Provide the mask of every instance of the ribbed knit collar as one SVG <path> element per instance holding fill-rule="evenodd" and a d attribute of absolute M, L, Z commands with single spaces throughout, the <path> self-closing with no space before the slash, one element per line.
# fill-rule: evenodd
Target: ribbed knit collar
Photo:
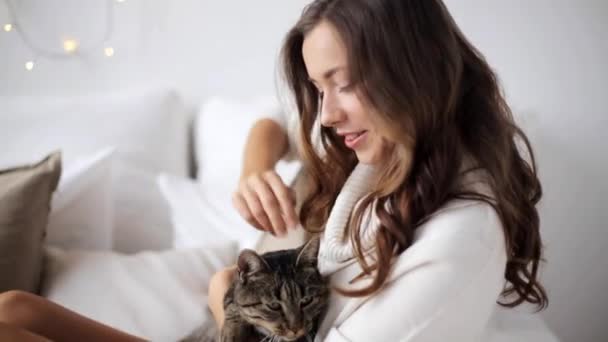
<path fill-rule="evenodd" d="M 318 267 L 322 275 L 331 274 L 354 258 L 354 249 L 348 234 L 345 234 L 349 217 L 353 212 L 356 204 L 370 191 L 376 170 L 372 165 L 359 163 L 352 171 L 336 199 L 327 221 L 324 233 L 321 239 L 318 261 Z M 361 241 L 363 249 L 366 250 L 372 247 L 378 226 L 370 208 L 367 208 L 363 219 L 361 230 Z"/>

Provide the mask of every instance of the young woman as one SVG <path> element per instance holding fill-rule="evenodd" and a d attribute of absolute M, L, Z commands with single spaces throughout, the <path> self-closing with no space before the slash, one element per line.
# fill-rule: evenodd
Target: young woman
<path fill-rule="evenodd" d="M 486 324 L 496 303 L 511 308 L 527 301 L 544 309 L 548 298 L 537 277 L 542 250 L 536 206 L 541 196 L 532 150 L 523 132 L 515 125 L 493 72 L 479 52 L 466 40 L 440 0 L 317 0 L 307 6 L 295 27 L 288 33 L 283 50 L 283 70 L 298 116 L 278 115 L 258 122 L 249 134 L 241 182 L 234 196 L 235 209 L 255 227 L 280 235 L 300 223 L 309 231 L 323 233 L 317 266 L 337 290 L 332 295 L 328 312 L 318 332 L 317 341 L 485 341 Z M 0 340 L 39 341 L 51 340 L 114 341 L 139 341 L 135 338 L 88 319 L 41 298 L 20 292 L 0 294 Z M 295 212 L 291 191 L 274 171 L 275 163 L 287 153 L 301 158 L 309 175 L 310 191 L 299 213 Z M 232 266 L 212 277 L 209 290 L 209 306 L 220 327 L 223 321 L 222 299 L 236 269 Z"/>
<path fill-rule="evenodd" d="M 241 183 L 232 200 L 239 213 L 255 227 L 281 235 L 298 223 L 290 191 L 272 169 L 288 148 L 296 146 L 310 177 L 311 191 L 298 214 L 305 230 L 322 233 L 319 268 L 337 290 L 331 298 L 329 311 L 317 334 L 320 341 L 485 341 L 486 325 L 496 303 L 510 308 L 527 301 L 543 308 L 547 305 L 547 296 L 537 277 L 542 248 L 536 205 L 542 194 L 529 141 L 514 122 L 491 67 L 463 35 L 440 0 L 316 0 L 308 6 L 284 42 L 282 57 L 284 75 L 298 114 L 293 125 L 286 114 L 261 121 L 250 131 Z M 220 327 L 223 321 L 222 298 L 235 272 L 232 267 L 216 274 L 211 281 L 209 305 Z M 525 146 L 524 154 L 517 148 L 517 141 Z"/>

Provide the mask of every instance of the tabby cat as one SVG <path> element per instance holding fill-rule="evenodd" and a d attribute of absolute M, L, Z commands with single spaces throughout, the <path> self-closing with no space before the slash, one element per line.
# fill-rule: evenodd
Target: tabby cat
<path fill-rule="evenodd" d="M 220 342 L 285 342 L 289 341 L 312 342 L 319 324 L 326 312 L 329 296 L 329 288 L 326 279 L 319 274 L 317 267 L 317 256 L 319 248 L 319 238 L 314 238 L 299 248 L 270 252 L 260 255 L 250 250 L 243 250 L 239 255 L 237 273 L 224 298 L 225 321 L 220 336 Z M 214 341 L 211 323 L 205 327 L 201 327 L 182 341 L 187 342 Z"/>

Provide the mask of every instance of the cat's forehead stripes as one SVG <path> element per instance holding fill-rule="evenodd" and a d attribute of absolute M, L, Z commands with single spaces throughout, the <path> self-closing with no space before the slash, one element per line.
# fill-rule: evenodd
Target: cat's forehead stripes
<path fill-rule="evenodd" d="M 317 320 L 327 307 L 328 290 L 326 280 L 320 276 L 314 262 L 304 259 L 299 265 L 296 261 L 302 249 L 296 249 L 270 252 L 259 255 L 264 261 L 265 267 L 247 275 L 247 281 L 235 282 L 234 292 L 226 295 L 230 297 L 234 296 L 235 300 L 230 302 L 238 305 L 238 311 L 242 319 L 255 327 L 262 335 L 285 336 L 291 338 L 293 331 L 303 331 L 307 333 L 314 331 Z M 313 298 L 304 305 L 302 299 L 309 296 Z M 241 302 L 246 305 L 240 306 Z M 311 256 L 307 254 L 301 256 Z M 276 304 L 281 304 L 278 308 Z"/>
<path fill-rule="evenodd" d="M 280 288 L 280 296 L 279 298 L 284 301 L 287 301 L 301 298 L 302 294 L 300 288 L 295 282 L 291 281 L 292 282 L 283 282 Z"/>

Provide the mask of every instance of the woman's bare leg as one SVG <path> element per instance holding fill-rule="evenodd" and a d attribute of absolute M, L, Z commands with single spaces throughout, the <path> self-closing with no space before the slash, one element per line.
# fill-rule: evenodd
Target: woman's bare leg
<path fill-rule="evenodd" d="M 48 339 L 43 337 L 7 324 L 0 322 L 0 341 L 8 341 L 31 342 L 52 342 Z"/>
<path fill-rule="evenodd" d="M 85 317 L 41 297 L 22 291 L 9 291 L 0 294 L 0 322 L 15 328 L 25 330 L 36 335 L 43 336 L 54 341 L 113 341 L 120 342 L 145 341 Z"/>

